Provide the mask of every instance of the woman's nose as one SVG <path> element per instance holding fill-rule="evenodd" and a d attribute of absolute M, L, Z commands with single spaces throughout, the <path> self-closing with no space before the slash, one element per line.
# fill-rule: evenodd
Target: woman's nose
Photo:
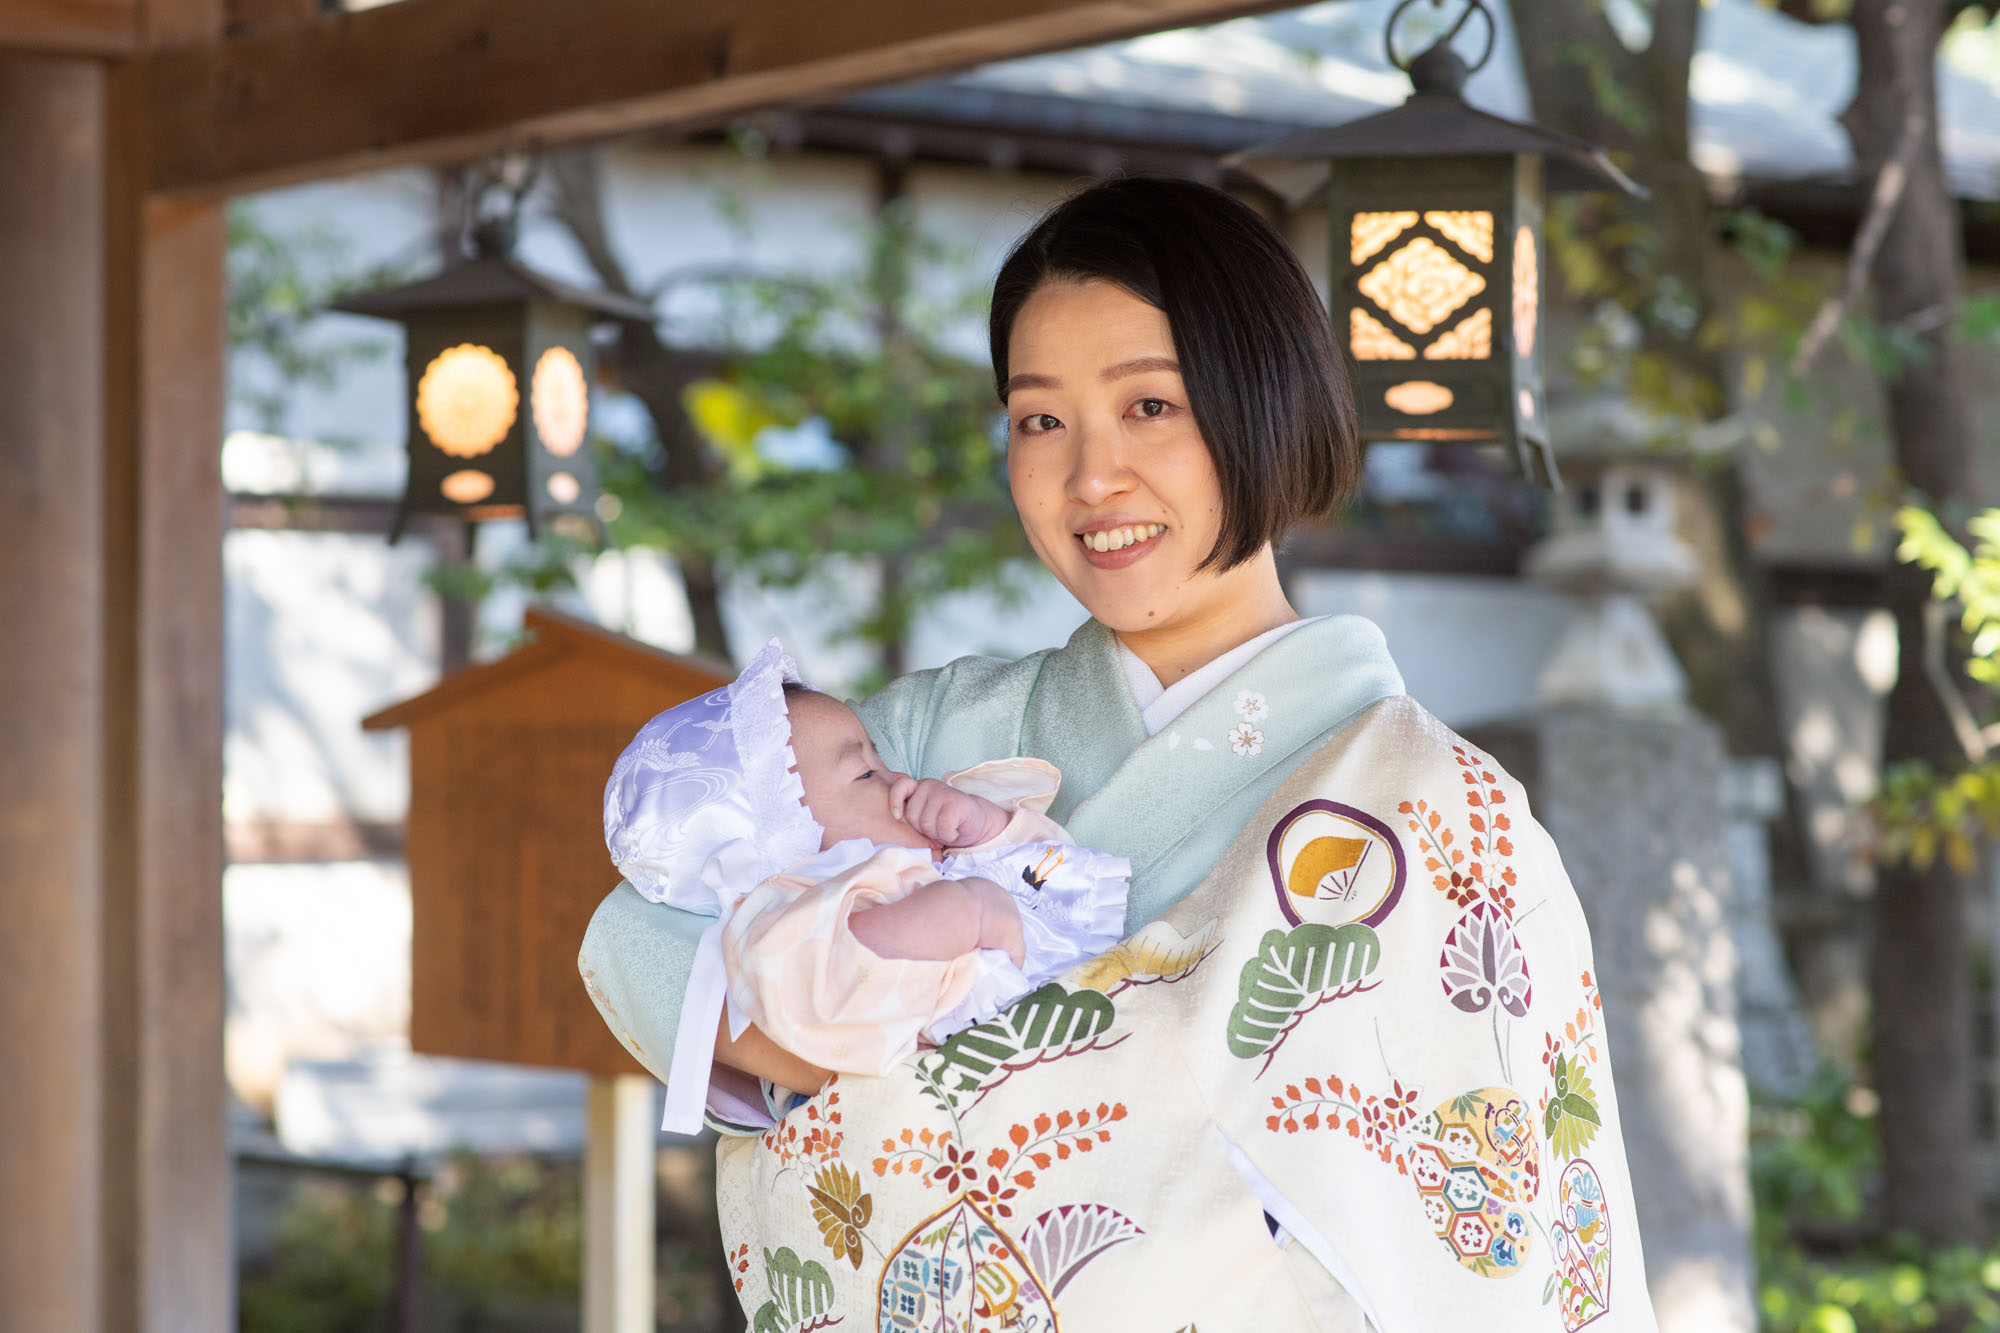
<path fill-rule="evenodd" d="M 1088 505 L 1101 505 L 1133 489 L 1135 480 L 1127 464 L 1116 430 L 1086 427 L 1078 431 L 1069 484 L 1070 498 Z"/>

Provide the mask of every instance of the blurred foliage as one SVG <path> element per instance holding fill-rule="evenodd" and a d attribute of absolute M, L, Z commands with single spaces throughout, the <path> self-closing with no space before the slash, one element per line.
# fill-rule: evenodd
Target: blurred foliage
<path fill-rule="evenodd" d="M 658 441 L 603 460 L 603 486 L 617 501 L 610 527 L 614 544 L 698 551 L 723 570 L 769 587 L 825 586 L 830 608 L 858 607 L 836 636 L 882 649 L 903 641 L 921 610 L 950 594 L 978 589 L 1007 598 L 1018 594 L 1013 562 L 1029 554 L 1004 479 L 1004 430 L 989 368 L 950 349 L 950 335 L 982 307 L 983 285 L 966 282 L 964 261 L 921 231 L 906 206 L 889 204 L 866 232 L 858 270 L 811 275 L 718 271 L 704 283 L 718 310 L 705 340 L 721 349 L 714 373 L 688 386 L 681 402 L 701 442 L 721 463 L 706 486 L 666 485 Z M 867 596 L 852 598 L 857 575 L 872 582 Z"/>
<path fill-rule="evenodd" d="M 597 552 L 595 540 L 551 528 L 536 540 L 511 551 L 499 565 L 488 567 L 462 560 L 442 560 L 429 567 L 424 574 L 424 584 L 442 596 L 461 599 L 474 604 L 501 586 L 519 588 L 539 599 L 577 588 L 577 561 Z"/>
<path fill-rule="evenodd" d="M 227 270 L 226 325 L 232 363 L 229 381 L 231 401 L 266 433 L 280 434 L 289 400 L 301 388 L 331 389 L 347 367 L 381 358 L 387 346 L 378 340 L 328 337 L 307 327 L 328 305 L 355 291 L 401 280 L 401 272 L 388 268 L 367 269 L 354 266 L 348 245 L 333 231 L 318 224 L 283 233 L 268 227 L 253 205 L 239 201 L 227 209 Z"/>
<path fill-rule="evenodd" d="M 1969 874 L 1976 866 L 1981 838 L 2000 831 L 2000 759 L 1985 756 L 1947 773 L 1919 760 L 1891 766 L 1870 811 L 1877 829 L 1877 858 L 1927 868 L 1941 855 L 1957 870 Z M 1973 543 L 1967 547 L 1928 509 L 1910 504 L 1897 513 L 1896 523 L 1902 537 L 1897 558 L 1931 572 L 1935 599 L 1954 610 L 1965 640 L 1959 647 L 1966 676 L 2000 692 L 2000 509 L 1989 510 L 1968 520 L 1964 529 Z"/>
<path fill-rule="evenodd" d="M 1761 1328 L 1767 1333 L 1912 1333 L 1916 1330 L 1942 1329 L 1990 1332 L 2000 1330 L 2000 1248 L 1983 1250 L 1972 1246 L 1926 1247 L 1911 1237 L 1839 1260 L 1809 1257 L 1795 1250 L 1762 1265 Z"/>
<path fill-rule="evenodd" d="M 420 1192 L 419 1220 L 423 1230 L 423 1327 L 457 1329 L 464 1333 L 547 1333 L 575 1327 L 580 1289 L 580 1179 L 577 1166 L 524 1158 L 487 1159 L 460 1153 Z M 239 1328 L 245 1333 L 381 1333 L 389 1327 L 401 1186 L 386 1176 L 375 1189 L 325 1178 L 301 1180 L 279 1224 L 273 1256 L 244 1275 L 239 1286 Z"/>
<path fill-rule="evenodd" d="M 1794 1101 L 1776 1105 L 1752 1102 L 1752 1178 L 1755 1201 L 1761 1327 L 1765 1333 L 1902 1333 L 1921 1329 L 2000 1330 L 2000 1247 L 1927 1247 L 1913 1238 L 1866 1239 L 1868 1192 L 1880 1167 L 1874 1095 L 1829 1065 Z"/>

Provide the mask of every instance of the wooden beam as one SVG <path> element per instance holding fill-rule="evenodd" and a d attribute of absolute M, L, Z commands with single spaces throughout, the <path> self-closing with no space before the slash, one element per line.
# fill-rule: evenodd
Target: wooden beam
<path fill-rule="evenodd" d="M 285 30 L 155 55 L 151 118 L 155 189 L 166 191 L 234 192 L 396 164 L 472 156 L 508 145 L 545 144 L 723 118 L 760 107 L 810 102 L 871 85 L 933 76 L 988 62 L 1285 7 L 1282 0 L 962 0 L 904 3 L 881 0 L 708 0 L 664 5 L 652 0 L 407 0 L 358 13 L 331 15 Z"/>
<path fill-rule="evenodd" d="M 137 0 L 0 0 L 0 50 L 48 54 L 111 57 L 129 55 L 138 48 L 140 28 Z"/>

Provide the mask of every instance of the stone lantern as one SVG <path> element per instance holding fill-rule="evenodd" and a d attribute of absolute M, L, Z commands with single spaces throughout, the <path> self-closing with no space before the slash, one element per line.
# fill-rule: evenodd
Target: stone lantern
<path fill-rule="evenodd" d="M 1601 708 L 1621 712 L 1677 712 L 1686 704 L 1687 680 L 1646 602 L 1695 582 L 1696 554 L 1675 532 L 1676 474 L 1665 459 L 1626 456 L 1600 462 L 1555 500 L 1554 532 L 1527 554 L 1523 570 L 1532 580 L 1573 597 L 1576 606 L 1538 680 L 1537 695 L 1544 706 Z"/>

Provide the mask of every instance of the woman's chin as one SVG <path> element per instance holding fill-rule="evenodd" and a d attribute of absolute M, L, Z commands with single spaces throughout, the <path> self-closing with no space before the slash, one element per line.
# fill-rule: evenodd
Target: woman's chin
<path fill-rule="evenodd" d="M 1162 628 L 1171 621 L 1170 598 L 1137 598 L 1118 596 L 1083 600 L 1085 607 L 1099 623 L 1120 636 L 1133 636 Z"/>
<path fill-rule="evenodd" d="M 1095 620 L 1119 634 L 1131 634 L 1156 629 L 1178 615 L 1189 587 L 1185 579 L 1160 578 L 1144 564 L 1118 569 L 1101 569 L 1079 562 L 1077 567 L 1063 571 L 1058 578 Z"/>

